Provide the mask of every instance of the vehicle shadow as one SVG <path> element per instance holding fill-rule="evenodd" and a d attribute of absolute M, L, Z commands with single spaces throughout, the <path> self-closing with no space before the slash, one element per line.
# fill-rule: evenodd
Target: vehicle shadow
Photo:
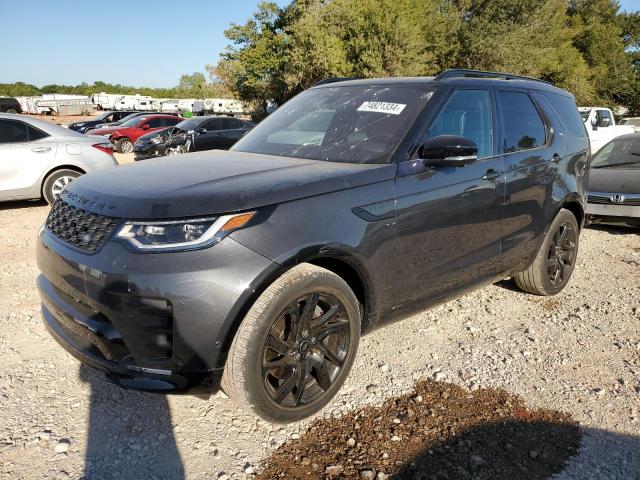
<path fill-rule="evenodd" d="M 622 226 L 603 224 L 595 224 L 595 223 L 587 226 L 586 228 L 603 232 L 613 235 L 628 235 L 633 234 L 640 235 L 640 228 L 629 227 L 627 226 Z"/>
<path fill-rule="evenodd" d="M 504 480 L 526 479 L 531 480 L 553 478 L 577 478 L 584 479 L 619 478 L 640 479 L 640 438 L 596 429 L 581 430 L 577 425 L 540 421 L 511 420 L 493 424 L 481 424 L 445 441 L 433 444 L 403 465 L 400 471 L 390 477 L 399 480 L 443 479 Z"/>
<path fill-rule="evenodd" d="M 0 210 L 16 210 L 32 208 L 37 207 L 42 207 L 48 204 L 43 200 L 18 200 L 15 201 L 0 202 Z"/>
<path fill-rule="evenodd" d="M 81 381 L 89 383 L 91 388 L 90 409 L 85 460 L 84 479 L 155 479 L 180 480 L 185 478 L 183 464 L 173 434 L 170 410 L 165 395 L 125 390 L 106 381 L 102 373 L 81 364 L 79 375 Z"/>

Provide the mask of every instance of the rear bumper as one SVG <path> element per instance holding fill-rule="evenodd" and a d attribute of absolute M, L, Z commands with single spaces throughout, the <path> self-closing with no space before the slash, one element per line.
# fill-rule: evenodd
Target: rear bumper
<path fill-rule="evenodd" d="M 43 320 L 49 332 L 65 349 L 81 362 L 105 372 L 110 380 L 126 388 L 166 392 L 210 393 L 218 389 L 229 344 L 243 310 L 259 283 L 276 266 L 272 262 L 229 238 L 210 248 L 198 251 L 155 254 L 140 254 L 131 252 L 118 242 L 111 240 L 98 253 L 91 255 L 78 252 L 43 230 L 37 248 L 38 266 L 42 273 L 38 278 Z"/>

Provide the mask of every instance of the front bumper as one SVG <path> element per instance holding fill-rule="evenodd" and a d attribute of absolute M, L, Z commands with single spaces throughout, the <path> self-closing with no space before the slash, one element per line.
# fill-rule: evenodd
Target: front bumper
<path fill-rule="evenodd" d="M 210 393 L 217 390 L 226 358 L 226 353 L 237 324 L 258 285 L 276 269 L 276 264 L 229 238 L 210 248 L 188 252 L 149 254 L 133 253 L 116 240 L 109 240 L 97 254 L 84 254 L 68 246 L 45 229 L 41 232 L 37 250 L 38 267 L 42 272 L 38 279 L 44 323 L 51 334 L 65 349 L 83 363 L 106 372 L 109 379 L 123 387 L 162 392 L 183 391 Z"/>
<path fill-rule="evenodd" d="M 143 145 L 134 145 L 134 159 L 135 161 L 164 156 L 166 149 L 164 144 L 145 144 Z"/>
<path fill-rule="evenodd" d="M 640 206 L 611 205 L 587 203 L 586 214 L 587 222 L 591 224 L 597 224 L 595 223 L 627 226 L 640 228 Z"/>

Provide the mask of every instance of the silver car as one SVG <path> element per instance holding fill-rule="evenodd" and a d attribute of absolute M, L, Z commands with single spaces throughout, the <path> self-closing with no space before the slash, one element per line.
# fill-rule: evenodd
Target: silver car
<path fill-rule="evenodd" d="M 112 168 L 117 165 L 110 142 L 101 136 L 87 136 L 48 122 L 21 115 L 9 114 L 0 114 L 0 201 L 10 200 L 43 198 L 51 204 L 60 192 L 75 178 L 85 173 Z"/>

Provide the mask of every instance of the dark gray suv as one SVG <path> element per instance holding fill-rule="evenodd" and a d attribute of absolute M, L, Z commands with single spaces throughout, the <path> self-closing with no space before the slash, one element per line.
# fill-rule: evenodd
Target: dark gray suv
<path fill-rule="evenodd" d="M 556 295 L 567 283 L 574 267 L 584 215 L 586 176 L 590 153 L 587 135 L 571 94 L 542 81 L 495 73 L 455 70 L 431 78 L 397 78 L 325 82 L 296 96 L 253 129 L 229 151 L 198 152 L 83 176 L 72 183 L 60 196 L 41 231 L 38 244 L 39 286 L 44 320 L 51 334 L 80 361 L 107 372 L 107 377 L 121 386 L 156 391 L 213 391 L 220 387 L 234 400 L 271 422 L 288 422 L 307 416 L 322 408 L 340 388 L 353 362 L 361 334 L 379 325 L 511 275 L 523 290 L 540 295 Z"/>

